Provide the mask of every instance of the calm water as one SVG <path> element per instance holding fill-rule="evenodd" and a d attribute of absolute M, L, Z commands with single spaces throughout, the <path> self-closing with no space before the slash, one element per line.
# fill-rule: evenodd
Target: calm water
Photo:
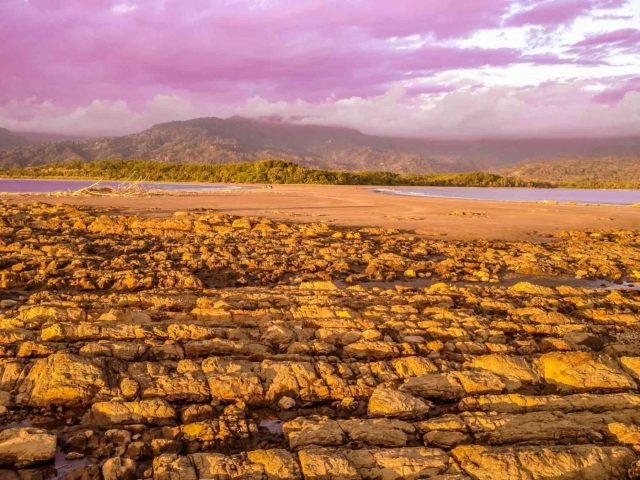
<path fill-rule="evenodd" d="M 520 202 L 573 202 L 583 204 L 615 204 L 619 205 L 640 204 L 640 190 L 608 190 L 586 189 L 555 189 L 533 188 L 489 188 L 461 187 L 396 187 L 375 189 L 376 192 L 387 194 L 426 197 L 451 198 L 477 200 L 511 201 Z"/>
<path fill-rule="evenodd" d="M 0 192 L 11 193 L 41 193 L 75 191 L 93 185 L 96 181 L 88 180 L 44 180 L 22 179 L 0 179 Z M 141 182 L 139 185 L 145 189 L 151 190 L 194 191 L 227 190 L 244 188 L 239 186 L 233 186 L 214 184 L 165 183 Z M 98 186 L 107 186 L 115 188 L 119 188 L 131 184 L 126 182 L 108 181 L 101 181 Z"/>

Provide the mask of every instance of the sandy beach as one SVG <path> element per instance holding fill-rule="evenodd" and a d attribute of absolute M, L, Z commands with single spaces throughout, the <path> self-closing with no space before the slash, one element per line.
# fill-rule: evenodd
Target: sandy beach
<path fill-rule="evenodd" d="M 529 240 L 545 237 L 565 230 L 624 229 L 640 227 L 640 208 L 632 206 L 551 204 L 395 196 L 373 192 L 372 187 L 308 185 L 277 185 L 272 189 L 266 189 L 261 186 L 243 190 L 188 195 L 175 193 L 158 196 L 134 197 L 57 196 L 41 195 L 5 195 L 5 199 L 15 202 L 41 201 L 56 204 L 85 205 L 116 208 L 140 214 L 162 214 L 180 210 L 210 209 L 239 216 L 259 216 L 279 220 L 307 222 L 326 222 L 333 225 L 356 226 L 374 226 L 412 230 L 422 235 L 455 239 L 477 239 Z"/>

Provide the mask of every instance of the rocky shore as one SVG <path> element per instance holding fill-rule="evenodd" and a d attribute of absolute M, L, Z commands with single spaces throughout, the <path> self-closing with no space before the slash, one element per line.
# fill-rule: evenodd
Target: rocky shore
<path fill-rule="evenodd" d="M 640 292 L 620 285 L 640 280 L 640 230 L 569 231 L 543 242 L 432 240 L 396 230 L 279 222 L 262 218 L 179 212 L 171 216 L 140 216 L 91 207 L 2 203 L 0 220 L 0 480 L 81 479 L 244 479 L 248 480 L 537 479 L 586 480 L 640 478 Z"/>

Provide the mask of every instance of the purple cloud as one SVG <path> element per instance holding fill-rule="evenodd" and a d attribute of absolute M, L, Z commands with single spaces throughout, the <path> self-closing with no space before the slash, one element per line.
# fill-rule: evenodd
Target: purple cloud
<path fill-rule="evenodd" d="M 628 0 L 548 0 L 542 1 L 534 0 L 530 0 L 524 4 L 528 7 L 508 18 L 506 22 L 507 26 L 514 26 L 535 25 L 547 27 L 554 27 L 570 23 L 577 18 L 590 12 L 597 9 L 607 9 L 618 8 L 625 4 Z"/>
<path fill-rule="evenodd" d="M 640 29 L 628 28 L 599 34 L 588 37 L 581 41 L 574 44 L 573 48 L 594 47 L 598 47 L 604 45 L 612 45 L 618 47 L 623 47 L 630 48 L 640 53 Z"/>
<path fill-rule="evenodd" d="M 588 10 L 591 5 L 590 0 L 572 0 L 556 1 L 553 0 L 549 1 L 535 3 L 533 7 L 517 13 L 508 19 L 507 25 L 512 26 L 534 25 L 549 26 L 554 26 L 570 22 Z"/>
<path fill-rule="evenodd" d="M 613 80 L 613 84 L 603 91 L 592 98 L 593 102 L 608 105 L 613 105 L 618 103 L 630 92 L 640 92 L 640 76 L 629 78 L 619 81 Z"/>
<path fill-rule="evenodd" d="M 408 0 L 69 0 L 5 0 L 0 3 L 0 106 L 15 117 L 23 102 L 44 104 L 52 116 L 60 107 L 67 112 L 102 111 L 114 116 L 124 108 L 118 101 L 125 102 L 127 112 L 146 114 L 150 103 L 159 96 L 214 106 L 240 105 L 257 96 L 270 102 L 290 103 L 298 100 L 318 103 L 349 98 L 367 98 L 379 96 L 399 85 L 454 72 L 458 79 L 435 80 L 432 87 L 408 86 L 407 96 L 428 93 L 451 94 L 468 71 L 470 82 L 480 86 L 482 69 L 522 64 L 540 66 L 606 64 L 608 48 L 634 48 L 638 30 L 630 28 L 596 34 L 573 46 L 563 55 L 557 52 L 532 54 L 514 47 L 470 46 L 468 40 L 477 32 L 488 29 L 534 25 L 551 28 L 572 23 L 579 16 L 623 6 L 624 0 Z M 175 104 L 163 103 L 162 115 Z M 516 6 L 521 11 L 509 17 Z"/>
<path fill-rule="evenodd" d="M 497 26 L 509 5 L 509 0 L 461 0 L 454 4 L 437 0 L 377 0 L 363 1 L 321 0 L 281 1 L 274 4 L 246 1 L 214 1 L 160 2 L 145 0 L 117 3 L 104 0 L 65 1 L 53 8 L 51 2 L 43 0 L 10 0 L 0 5 L 0 26 L 4 41 L 0 56 L 5 73 L 0 80 L 0 101 L 33 96 L 71 103 L 99 98 L 135 100 L 160 90 L 164 92 L 196 92 L 236 99 L 258 94 L 271 98 L 291 98 L 320 99 L 332 94 L 341 97 L 382 93 L 391 84 L 419 73 L 493 65 L 506 65 L 518 61 L 519 52 L 513 50 L 426 46 L 418 50 L 397 49 L 388 38 L 420 35 L 442 38 L 462 37 L 479 29 Z"/>

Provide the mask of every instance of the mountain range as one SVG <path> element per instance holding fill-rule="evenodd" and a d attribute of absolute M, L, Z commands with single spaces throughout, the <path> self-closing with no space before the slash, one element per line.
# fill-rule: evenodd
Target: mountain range
<path fill-rule="evenodd" d="M 548 160 L 557 158 L 590 159 L 605 157 L 612 159 L 624 157 L 637 164 L 640 160 L 640 137 L 606 139 L 522 139 L 432 140 L 368 135 L 354 129 L 339 127 L 293 124 L 274 119 L 250 119 L 239 117 L 224 119 L 212 117 L 162 123 L 138 133 L 122 136 L 82 139 L 43 134 L 22 134 L 0 129 L 0 166 L 5 167 L 34 165 L 72 160 L 88 161 L 118 159 L 135 159 L 182 163 L 233 163 L 273 158 L 296 162 L 304 166 L 327 169 L 362 170 L 381 170 L 405 173 L 458 172 L 476 170 L 507 170 L 524 161 Z"/>

